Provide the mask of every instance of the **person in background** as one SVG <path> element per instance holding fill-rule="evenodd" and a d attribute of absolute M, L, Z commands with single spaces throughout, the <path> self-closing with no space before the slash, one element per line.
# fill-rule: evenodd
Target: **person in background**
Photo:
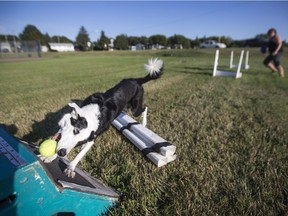
<path fill-rule="evenodd" d="M 283 48 L 282 41 L 279 35 L 277 35 L 277 33 L 276 29 L 272 28 L 268 30 L 267 34 L 269 38 L 268 46 L 269 54 L 265 59 L 263 63 L 266 66 L 272 70 L 272 72 L 277 72 L 283 79 L 285 76 L 285 74 L 284 69 L 280 63 L 280 59 L 282 56 L 284 51 Z"/>

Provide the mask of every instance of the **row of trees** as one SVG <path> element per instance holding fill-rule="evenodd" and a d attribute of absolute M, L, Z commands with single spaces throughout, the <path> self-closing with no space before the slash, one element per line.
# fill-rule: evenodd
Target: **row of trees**
<path fill-rule="evenodd" d="M 164 47 L 178 48 L 180 47 L 186 49 L 200 46 L 200 42 L 201 43 L 206 40 L 213 40 L 224 43 L 229 47 L 232 46 L 245 46 L 245 41 L 235 41 L 231 39 L 233 38 L 223 36 L 219 37 L 220 36 L 197 38 L 194 40 L 189 39 L 182 35 L 178 35 L 176 34 L 168 38 L 164 35 L 159 34 L 148 37 L 144 36 L 139 37 L 135 36 L 129 36 L 125 34 L 117 35 L 114 41 L 114 49 L 122 50 L 126 50 L 130 47 L 140 43 L 147 48 L 151 48 L 152 45 L 160 45 Z M 100 38 L 96 41 L 92 42 L 87 31 L 84 26 L 81 26 L 78 34 L 76 37 L 75 41 L 73 41 L 64 36 L 51 36 L 47 33 L 43 34 L 38 30 L 36 26 L 31 25 L 27 25 L 19 36 L 9 35 L 0 35 L 0 40 L 4 40 L 15 41 L 23 40 L 27 41 L 32 40 L 38 40 L 43 45 L 47 45 L 52 42 L 61 43 L 73 43 L 77 49 L 81 51 L 90 50 L 107 50 L 111 42 L 109 37 L 105 35 L 105 31 L 101 31 Z M 263 36 L 263 37 L 267 36 L 262 34 L 255 37 Z"/>
<path fill-rule="evenodd" d="M 74 43 L 76 48 L 82 51 L 87 50 L 103 50 L 108 49 L 111 42 L 109 37 L 105 35 L 105 31 L 101 31 L 100 38 L 96 41 L 92 42 L 87 31 L 82 25 L 77 36 L 75 42 L 69 39 L 64 36 L 54 36 L 50 37 L 48 33 L 42 34 L 35 26 L 31 25 L 27 25 L 19 36 L 20 40 L 40 40 L 42 45 L 48 44 L 50 42 Z M 144 45 L 144 46 L 148 46 L 154 44 L 165 46 L 175 46 L 181 44 L 183 48 L 191 48 L 191 40 L 181 35 L 175 35 L 168 38 L 164 35 L 157 34 L 150 37 L 143 36 L 139 37 L 133 36 L 129 36 L 122 34 L 117 36 L 114 40 L 114 48 L 121 50 L 127 50 L 130 46 L 134 46 L 140 43 Z"/>
<path fill-rule="evenodd" d="M 44 34 L 41 33 L 35 26 L 31 25 L 27 25 L 24 29 L 22 33 L 19 34 L 19 36 L 13 35 L 0 35 L 0 40 L 3 41 L 21 41 L 19 40 L 26 41 L 36 41 L 34 40 L 41 41 L 39 42 L 43 45 L 45 45 L 50 42 L 57 42 L 68 43 L 72 43 L 73 41 L 64 36 L 54 36 L 50 37 L 48 33 Z"/>

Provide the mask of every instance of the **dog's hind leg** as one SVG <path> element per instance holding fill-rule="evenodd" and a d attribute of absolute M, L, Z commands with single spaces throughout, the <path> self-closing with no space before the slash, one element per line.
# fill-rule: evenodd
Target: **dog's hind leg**
<path fill-rule="evenodd" d="M 144 90 L 142 86 L 138 88 L 137 92 L 133 98 L 130 103 L 131 105 L 131 110 L 133 114 L 133 116 L 137 117 L 141 115 L 145 110 L 145 107 L 143 107 L 143 98 Z"/>
<path fill-rule="evenodd" d="M 147 119 L 148 107 L 145 107 L 145 109 L 141 116 L 142 118 L 142 124 L 145 128 L 147 124 Z"/>
<path fill-rule="evenodd" d="M 74 171 L 76 167 L 79 162 L 85 155 L 87 153 L 94 143 L 94 141 L 90 141 L 90 142 L 85 143 L 81 150 L 79 154 L 74 158 L 74 161 L 73 159 L 65 170 L 64 172 L 66 176 L 73 178 L 75 177 L 75 173 Z"/>

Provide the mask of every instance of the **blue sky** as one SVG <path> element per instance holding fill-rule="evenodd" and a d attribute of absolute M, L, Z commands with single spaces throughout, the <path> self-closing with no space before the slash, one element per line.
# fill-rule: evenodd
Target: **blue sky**
<path fill-rule="evenodd" d="M 275 27 L 282 39 L 288 41 L 288 2 L 282 1 L 278 2 L 272 1 L 244 1 L 240 2 L 218 1 L 150 1 L 88 1 L 84 2 L 74 1 L 69 2 L 65 1 L 31 1 L 27 2 L 23 1 L 0 1 L 0 34 L 18 34 L 22 32 L 25 26 L 29 24 L 35 25 L 43 34 L 47 32 L 50 36 L 57 35 L 62 35 L 67 37 L 72 40 L 75 40 L 81 26 L 84 26 L 88 32 L 91 40 L 95 41 L 100 35 L 102 29 L 108 37 L 115 37 L 121 34 L 126 34 L 129 36 L 150 36 L 156 34 L 162 34 L 168 37 L 177 34 L 181 34 L 188 38 L 195 39 L 196 37 L 211 36 L 228 36 L 234 39 L 244 39 L 253 37 L 260 33 L 266 33 L 269 28 Z"/>

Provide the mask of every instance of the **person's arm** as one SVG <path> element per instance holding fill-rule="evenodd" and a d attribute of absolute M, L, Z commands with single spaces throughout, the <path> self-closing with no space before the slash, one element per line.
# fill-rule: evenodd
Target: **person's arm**
<path fill-rule="evenodd" d="M 273 53 L 273 55 L 277 55 L 282 46 L 282 41 L 280 37 L 281 36 L 276 35 L 275 37 L 275 41 L 278 45 L 276 49 Z"/>

